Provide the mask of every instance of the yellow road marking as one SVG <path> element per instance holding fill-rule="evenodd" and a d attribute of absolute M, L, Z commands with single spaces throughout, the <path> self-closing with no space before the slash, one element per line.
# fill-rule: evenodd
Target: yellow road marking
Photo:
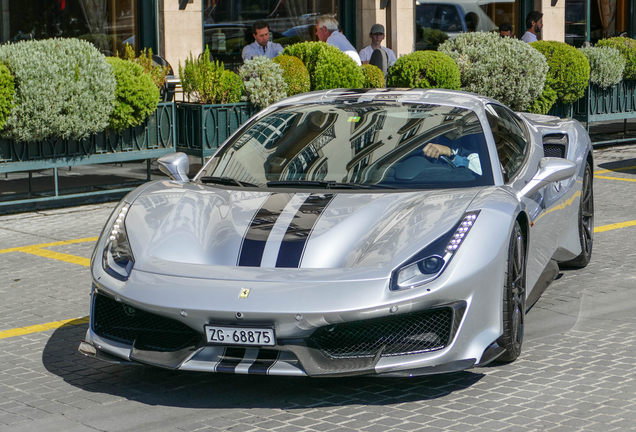
<path fill-rule="evenodd" d="M 595 233 L 608 231 L 627 227 L 636 226 L 636 220 L 631 220 L 633 221 L 630 221 L 619 223 L 610 224 L 602 226 L 596 227 L 594 230 Z"/>
<path fill-rule="evenodd" d="M 636 179 L 622 178 L 615 177 L 601 176 L 597 176 L 594 178 L 601 179 L 605 179 L 616 180 L 632 182 L 636 182 Z"/>
<path fill-rule="evenodd" d="M 89 322 L 89 316 L 84 317 L 57 321 L 48 323 L 18 328 L 2 331 L 0 331 L 0 339 L 1 339 L 41 332 L 66 326 L 84 324 Z"/>
<path fill-rule="evenodd" d="M 629 167 L 623 167 L 619 168 L 602 170 L 594 172 L 595 176 L 597 174 L 602 174 L 610 172 L 618 171 L 622 171 L 636 169 L 636 166 L 631 166 Z"/>
<path fill-rule="evenodd" d="M 84 266 L 89 267 L 90 265 L 90 259 L 73 255 L 51 251 L 49 250 L 32 247 L 30 248 L 26 247 L 19 250 L 21 252 L 43 257 L 61 261 Z"/>
<path fill-rule="evenodd" d="M 88 242 L 97 241 L 99 237 L 89 237 L 91 238 L 86 238 L 54 242 L 46 243 L 34 245 L 18 247 L 5 249 L 0 249 L 0 253 L 19 252 L 26 248 L 42 248 L 46 247 L 59 246 L 73 244 Z"/>

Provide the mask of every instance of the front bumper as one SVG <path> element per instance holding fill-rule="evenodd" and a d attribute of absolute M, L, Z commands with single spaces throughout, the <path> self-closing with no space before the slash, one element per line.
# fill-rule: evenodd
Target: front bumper
<path fill-rule="evenodd" d="M 280 375 L 339 376 L 369 374 L 404 376 L 446 372 L 470 368 L 484 359 L 484 355 L 501 333 L 502 282 L 487 276 L 504 273 L 493 269 L 459 279 L 450 267 L 440 279 L 422 289 L 392 292 L 388 288 L 388 280 L 344 281 L 298 285 L 291 283 L 251 283 L 250 301 L 239 300 L 237 295 L 245 282 L 179 278 L 134 271 L 125 287 L 105 287 L 96 280 L 91 309 L 91 323 L 81 352 L 107 361 L 139 363 L 181 370 Z M 278 345 L 266 348 L 210 346 L 205 342 L 203 328 L 205 324 L 258 327 L 265 326 L 275 328 Z M 332 305 L 330 311 L 323 310 L 326 303 Z"/>

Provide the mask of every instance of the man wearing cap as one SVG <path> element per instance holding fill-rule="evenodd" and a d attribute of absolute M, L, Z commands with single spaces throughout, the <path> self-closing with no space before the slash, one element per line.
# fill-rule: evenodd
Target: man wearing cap
<path fill-rule="evenodd" d="M 385 30 L 383 25 L 375 23 L 377 24 L 372 25 L 369 36 L 371 39 L 371 45 L 367 46 L 360 51 L 359 55 L 363 64 L 368 64 L 370 60 L 374 50 L 380 48 L 384 50 L 387 54 L 388 58 L 388 66 L 392 66 L 396 60 L 396 56 L 392 50 L 388 48 L 381 45 L 381 44 L 385 37 Z"/>
<path fill-rule="evenodd" d="M 320 41 L 324 42 L 337 48 L 341 51 L 348 55 L 360 66 L 361 64 L 360 58 L 357 52 L 353 46 L 342 33 L 338 30 L 338 21 L 331 15 L 324 15 L 319 18 L 316 27 L 316 34 Z"/>

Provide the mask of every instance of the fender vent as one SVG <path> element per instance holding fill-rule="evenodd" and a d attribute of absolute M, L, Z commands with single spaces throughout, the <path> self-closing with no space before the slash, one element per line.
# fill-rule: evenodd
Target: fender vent
<path fill-rule="evenodd" d="M 567 149 L 568 138 L 566 134 L 551 134 L 543 136 L 544 157 L 552 157 L 565 158 Z"/>

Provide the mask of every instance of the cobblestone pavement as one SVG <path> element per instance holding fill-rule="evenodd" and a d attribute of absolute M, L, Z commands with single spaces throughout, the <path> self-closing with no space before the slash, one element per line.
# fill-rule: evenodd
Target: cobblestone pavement
<path fill-rule="evenodd" d="M 636 338 L 635 253 L 636 221 L 636 167 L 636 149 L 636 145 L 596 151 L 595 205 L 597 226 L 605 230 L 596 233 L 593 260 L 585 270 L 563 271 L 529 313 L 522 356 L 513 364 L 490 366 L 457 373 L 410 379 L 370 378 L 320 379 L 246 376 L 177 372 L 145 367 L 108 365 L 79 355 L 76 349 L 86 330 L 86 324 L 74 322 L 48 330 L 13 336 L 10 331 L 20 328 L 86 316 L 90 278 L 86 265 L 95 240 L 115 203 L 0 217 L 0 431 L 239 431 L 476 431 L 619 431 L 636 429 Z M 81 257 L 76 264 L 55 259 L 71 255 Z M 77 243 L 62 243 L 74 239 L 85 239 Z M 27 247 L 53 243 L 45 247 Z"/>

